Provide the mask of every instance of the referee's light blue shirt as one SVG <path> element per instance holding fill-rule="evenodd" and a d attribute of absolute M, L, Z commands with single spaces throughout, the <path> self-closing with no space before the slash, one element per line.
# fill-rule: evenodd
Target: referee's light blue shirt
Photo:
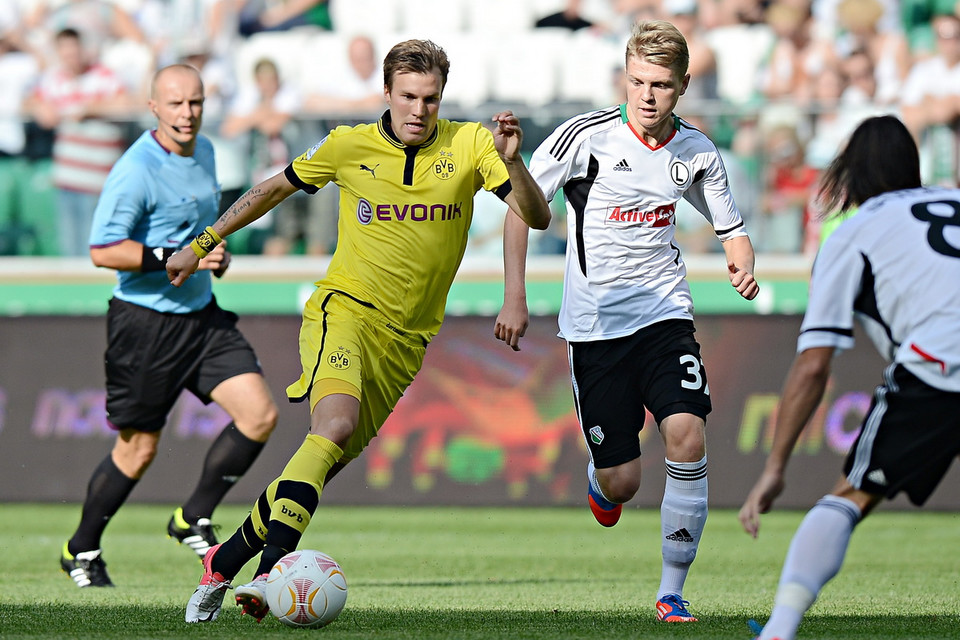
<path fill-rule="evenodd" d="M 221 190 L 216 178 L 213 146 L 207 138 L 199 135 L 193 157 L 183 157 L 166 151 L 154 137 L 152 131 L 146 131 L 138 138 L 114 165 L 103 188 L 96 210 L 90 236 L 90 247 L 106 247 L 130 238 L 149 247 L 182 248 L 217 219 Z M 171 285 L 165 271 L 143 273 L 117 271 L 118 282 L 113 295 L 119 299 L 165 313 L 185 313 L 203 309 L 212 299 L 211 274 L 208 270 L 195 272 L 179 289 Z"/>

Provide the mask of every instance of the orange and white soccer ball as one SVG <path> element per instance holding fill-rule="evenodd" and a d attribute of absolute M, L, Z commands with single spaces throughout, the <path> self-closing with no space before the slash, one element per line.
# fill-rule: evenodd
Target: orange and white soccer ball
<path fill-rule="evenodd" d="M 328 555 L 316 550 L 297 550 L 286 555 L 273 567 L 268 576 L 265 596 L 271 612 L 284 624 L 291 627 L 318 628 L 331 622 L 342 612 L 347 596 L 347 585 L 344 573 L 338 563 Z"/>

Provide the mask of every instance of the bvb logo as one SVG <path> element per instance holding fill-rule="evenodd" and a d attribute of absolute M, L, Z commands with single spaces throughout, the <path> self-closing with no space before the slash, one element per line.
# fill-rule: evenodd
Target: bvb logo
<path fill-rule="evenodd" d="M 447 180 L 453 176 L 456 170 L 454 161 L 449 157 L 441 157 L 434 163 L 434 172 L 437 177 L 443 180 Z"/>
<path fill-rule="evenodd" d="M 337 351 L 330 355 L 328 361 L 331 366 L 336 369 L 341 370 L 349 368 L 351 361 L 349 356 L 345 353 L 341 351 Z"/>

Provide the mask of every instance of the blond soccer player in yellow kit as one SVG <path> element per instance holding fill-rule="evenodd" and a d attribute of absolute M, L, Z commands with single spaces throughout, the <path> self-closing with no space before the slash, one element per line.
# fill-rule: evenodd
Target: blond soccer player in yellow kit
<path fill-rule="evenodd" d="M 437 118 L 450 63 L 443 50 L 430 41 L 412 40 L 395 45 L 384 59 L 384 93 L 388 109 L 377 123 L 337 128 L 278 174 L 248 190 L 216 223 L 166 262 L 171 283 L 179 287 L 196 268 L 200 258 L 233 232 L 249 224 L 299 189 L 312 193 L 332 180 L 341 188 L 337 248 L 326 274 L 305 306 L 300 337 L 302 376 L 286 390 L 291 401 L 310 400 L 311 430 L 284 469 L 258 499 L 252 511 L 230 539 L 210 549 L 204 560 L 204 574 L 186 609 L 186 622 L 210 622 L 218 616 L 229 582 L 258 552 L 261 558 L 253 582 L 236 588 L 236 599 L 244 613 L 260 619 L 269 611 L 264 597 L 265 576 L 282 556 L 295 549 L 317 506 L 325 482 L 361 453 L 378 431 L 421 366 L 427 344 L 441 327 L 446 297 L 465 249 L 475 193 L 482 188 L 497 194 L 533 228 L 546 229 L 551 218 L 547 203 L 520 157 L 521 128 L 511 112 L 495 114 L 493 133 L 478 123 L 453 122 Z"/>

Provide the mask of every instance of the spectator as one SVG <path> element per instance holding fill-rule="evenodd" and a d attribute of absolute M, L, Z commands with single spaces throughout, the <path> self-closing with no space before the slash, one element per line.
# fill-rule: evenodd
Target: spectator
<path fill-rule="evenodd" d="M 239 21 L 240 35 L 247 36 L 266 31 L 283 31 L 303 26 L 312 26 L 327 30 L 333 29 L 327 0 L 240 0 Z"/>
<path fill-rule="evenodd" d="M 293 117 L 300 110 L 301 96 L 296 88 L 282 81 L 277 66 L 273 60 L 264 57 L 255 63 L 254 70 L 255 85 L 241 89 L 231 106 L 220 130 L 221 135 L 228 139 L 246 138 L 249 144 L 250 180 L 255 184 L 281 171 L 292 160 L 291 143 L 299 138 Z M 265 236 L 262 251 L 270 255 L 282 255 L 290 252 L 305 215 L 305 200 L 299 197 L 280 205 L 269 215 L 260 219 L 254 227 L 258 235 Z M 254 251 L 261 242 L 258 238 L 251 247 Z"/>
<path fill-rule="evenodd" d="M 87 55 L 100 56 L 100 47 L 112 40 L 128 40 L 139 43 L 147 43 L 143 32 L 131 15 L 116 4 L 105 0 L 67 0 L 60 2 L 53 0 L 36 0 L 33 9 L 25 17 L 24 25 L 28 31 L 32 31 L 40 41 L 33 44 L 45 47 L 56 43 L 56 35 L 68 28 L 73 29 L 79 33 L 84 45 L 90 48 Z"/>
<path fill-rule="evenodd" d="M 706 40 L 716 57 L 717 77 L 717 93 L 720 99 L 735 104 L 746 104 L 760 97 L 758 77 L 765 58 L 773 46 L 776 36 L 770 26 L 763 21 L 762 7 L 753 0 L 726 0 L 720 9 L 715 9 L 709 20 L 718 22 L 716 27 L 710 28 L 705 34 Z"/>
<path fill-rule="evenodd" d="M 804 160 L 805 150 L 795 127 L 788 125 L 779 125 L 768 132 L 764 139 L 764 191 L 761 198 L 761 230 L 759 234 L 759 251 L 774 253 L 793 253 L 802 252 L 808 255 L 815 253 L 819 237 L 819 220 L 810 206 L 819 173 L 817 169 L 806 164 Z"/>
<path fill-rule="evenodd" d="M 38 58 L 19 48 L 13 30 L 5 32 L 0 24 L 0 157 L 17 156 L 24 151 L 26 140 L 23 118 L 23 104 L 39 71 Z"/>
<path fill-rule="evenodd" d="M 684 36 L 687 42 L 690 58 L 688 71 L 693 79 L 684 95 L 685 103 L 689 105 L 693 100 L 711 100 L 717 98 L 717 76 L 716 57 L 706 40 L 699 19 L 697 0 L 662 0 L 662 11 L 664 18 L 673 24 Z"/>
<path fill-rule="evenodd" d="M 901 94 L 901 105 L 904 123 L 916 139 L 920 140 L 925 130 L 929 127 L 951 123 L 958 115 L 957 103 L 960 99 L 960 18 L 954 15 L 940 15 L 933 19 L 932 27 L 936 40 L 936 54 L 913 65 L 904 84 Z"/>
<path fill-rule="evenodd" d="M 760 90 L 765 98 L 772 100 L 788 100 L 803 103 L 809 101 L 811 92 L 811 73 L 816 73 L 818 66 L 818 48 L 810 36 L 811 23 L 808 9 L 786 1 L 773 3 L 766 11 L 765 18 L 775 36 L 769 55 L 762 66 L 759 82 Z"/>
<path fill-rule="evenodd" d="M 892 104 L 900 98 L 901 94 L 900 90 L 909 70 L 911 58 L 907 40 L 899 30 L 880 31 L 880 21 L 885 9 L 879 0 L 842 0 L 837 9 L 839 23 L 845 31 L 835 42 L 835 54 L 842 60 L 859 50 L 865 51 L 872 62 L 877 85 L 873 100 L 883 104 Z"/>
<path fill-rule="evenodd" d="M 365 35 L 356 35 L 350 39 L 347 49 L 348 66 L 331 64 L 325 68 L 323 74 L 318 74 L 316 87 L 308 87 L 303 106 L 306 112 L 343 115 L 350 113 L 365 115 L 378 114 L 385 106 L 383 94 L 384 85 L 373 41 Z"/>
<path fill-rule="evenodd" d="M 858 49 L 853 51 L 841 61 L 841 70 L 847 80 L 847 85 L 840 97 L 841 104 L 855 106 L 871 105 L 877 102 L 877 93 L 878 83 L 874 63 L 868 51 L 864 49 Z"/>
<path fill-rule="evenodd" d="M 121 80 L 110 70 L 95 60 L 89 58 L 78 31 L 68 28 L 59 32 L 55 39 L 59 65 L 44 72 L 34 93 L 28 100 L 28 108 L 40 127 L 55 130 L 53 153 L 53 182 L 58 192 L 59 239 L 61 254 L 68 256 L 82 256 L 88 253 L 88 237 L 98 196 L 111 168 L 126 146 L 123 129 L 108 118 L 128 115 L 132 106 Z"/>

